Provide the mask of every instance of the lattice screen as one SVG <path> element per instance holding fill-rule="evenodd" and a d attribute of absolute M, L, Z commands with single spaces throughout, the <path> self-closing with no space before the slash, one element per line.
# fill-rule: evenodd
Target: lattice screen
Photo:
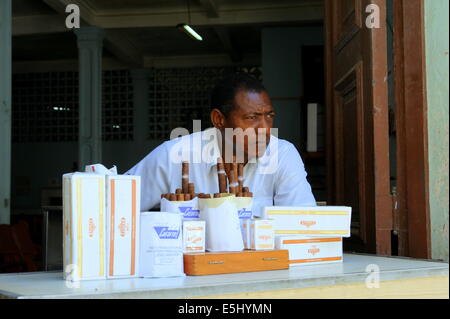
<path fill-rule="evenodd" d="M 13 123 L 12 128 L 13 142 L 53 142 L 78 141 L 78 72 L 47 72 L 45 73 L 26 73 L 13 75 L 12 96 L 13 100 L 12 109 Z M 129 71 L 124 70 L 104 71 L 102 85 L 103 94 L 102 99 L 102 140 L 133 140 L 133 90 Z"/>
<path fill-rule="evenodd" d="M 104 140 L 133 140 L 133 86 L 129 70 L 113 70 L 103 72 L 103 88 L 102 86 L 103 95 L 102 99 L 103 109 L 102 117 L 103 129 L 102 133 Z"/>
<path fill-rule="evenodd" d="M 48 72 L 46 73 L 13 74 L 12 97 L 12 134 L 13 142 L 52 142 L 73 141 L 77 140 L 78 130 L 78 72 Z"/>
<path fill-rule="evenodd" d="M 177 127 L 185 127 L 192 133 L 192 119 L 200 119 L 202 122 L 202 129 L 211 126 L 210 119 L 210 92 L 216 82 L 227 75 L 238 71 L 250 73 L 262 81 L 261 68 L 257 66 L 249 67 L 220 67 L 186 68 L 152 69 L 151 72 L 149 88 L 149 139 L 165 139 L 169 138 L 171 130 Z"/>

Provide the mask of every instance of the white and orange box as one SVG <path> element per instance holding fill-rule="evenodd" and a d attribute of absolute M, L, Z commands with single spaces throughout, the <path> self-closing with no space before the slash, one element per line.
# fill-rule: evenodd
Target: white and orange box
<path fill-rule="evenodd" d="M 205 220 L 184 220 L 183 223 L 183 228 L 182 232 L 183 240 L 183 253 L 201 252 L 205 252 Z"/>
<path fill-rule="evenodd" d="M 141 180 L 140 176 L 126 175 L 106 175 L 106 207 L 107 211 L 106 234 L 107 270 L 106 274 L 107 278 L 126 278 L 137 277 L 139 273 L 139 248 L 140 238 L 139 234 L 140 230 L 140 208 Z"/>
<path fill-rule="evenodd" d="M 299 235 L 317 237 L 350 237 L 351 213 L 351 207 L 341 206 L 325 206 L 303 207 L 293 207 L 273 206 L 264 208 L 264 218 L 272 219 L 274 223 L 274 232 L 276 236 L 281 235 Z"/>
<path fill-rule="evenodd" d="M 303 236 L 275 236 L 275 245 L 276 249 L 287 249 L 289 252 L 289 265 L 292 266 L 317 264 L 334 263 L 339 263 L 343 261 L 343 250 L 342 237 L 328 238 L 322 238 Z"/>
<path fill-rule="evenodd" d="M 96 174 L 75 172 L 63 175 L 63 255 L 64 279 L 72 281 L 99 279 L 106 279 L 106 236 L 105 232 L 106 228 L 105 193 L 105 176 Z"/>
<path fill-rule="evenodd" d="M 240 219 L 240 223 L 243 240 L 244 245 L 244 249 L 251 249 L 251 245 L 250 228 L 250 223 L 251 219 Z"/>
<path fill-rule="evenodd" d="M 274 240 L 273 221 L 268 219 L 250 219 L 250 249 L 255 250 L 267 250 L 274 249 Z"/>

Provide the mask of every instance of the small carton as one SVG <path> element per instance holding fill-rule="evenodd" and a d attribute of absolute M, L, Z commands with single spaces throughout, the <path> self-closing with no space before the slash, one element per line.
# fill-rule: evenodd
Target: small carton
<path fill-rule="evenodd" d="M 250 219 L 250 249 L 259 250 L 274 249 L 274 241 L 273 222 L 272 220 L 264 219 Z"/>
<path fill-rule="evenodd" d="M 343 252 L 342 237 L 329 238 L 327 237 L 322 238 L 302 236 L 276 236 L 275 241 L 275 245 L 276 249 L 287 249 L 289 252 L 289 266 L 332 263 L 340 263 L 343 259 Z"/>
<path fill-rule="evenodd" d="M 106 279 L 106 256 L 105 252 L 106 246 L 106 238 L 105 231 L 106 227 L 105 186 L 105 179 L 104 175 L 76 172 L 63 175 L 63 259 L 64 279 L 72 281 L 99 279 Z"/>
<path fill-rule="evenodd" d="M 138 274 L 139 241 L 140 219 L 140 176 L 124 175 L 106 175 L 107 208 L 107 226 L 106 230 L 107 238 L 106 245 L 107 249 L 107 278 L 119 278 L 136 277 Z"/>
<path fill-rule="evenodd" d="M 250 224 L 251 219 L 240 219 L 240 222 L 242 234 L 244 245 L 244 249 L 251 249 L 251 241 Z"/>
<path fill-rule="evenodd" d="M 205 252 L 205 221 L 201 220 L 190 220 L 188 221 L 183 221 L 183 232 L 182 230 L 183 238 L 183 253 L 200 252 Z"/>
<path fill-rule="evenodd" d="M 273 220 L 274 230 L 275 235 L 300 235 L 316 237 L 350 237 L 351 211 L 351 207 L 341 206 L 326 206 L 304 207 L 291 207 L 273 206 L 264 208 L 264 218 L 269 218 Z"/>

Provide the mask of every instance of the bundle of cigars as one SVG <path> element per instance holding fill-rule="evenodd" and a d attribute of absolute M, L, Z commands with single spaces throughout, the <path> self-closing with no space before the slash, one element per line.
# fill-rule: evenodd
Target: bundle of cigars
<path fill-rule="evenodd" d="M 175 190 L 175 193 L 171 193 L 161 194 L 161 198 L 164 198 L 170 201 L 188 201 L 194 199 L 195 197 L 202 198 L 217 198 L 231 194 L 233 194 L 237 197 L 253 197 L 253 194 L 248 187 L 244 187 L 244 178 L 243 174 L 244 168 L 244 164 L 233 162 L 232 163 L 224 164 L 223 160 L 220 156 L 217 160 L 217 168 L 219 188 L 219 193 L 210 194 L 200 193 L 195 193 L 195 184 L 189 182 L 189 162 L 186 161 L 182 162 L 182 178 L 181 183 L 182 187 Z M 226 190 L 228 185 L 228 191 Z"/>

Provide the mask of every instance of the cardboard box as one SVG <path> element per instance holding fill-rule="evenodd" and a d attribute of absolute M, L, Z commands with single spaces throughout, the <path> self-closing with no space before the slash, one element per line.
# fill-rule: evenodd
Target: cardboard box
<path fill-rule="evenodd" d="M 205 252 L 205 221 L 201 220 L 191 220 L 189 221 L 183 221 L 183 229 L 182 233 L 183 239 L 183 252 L 187 253 L 190 252 Z"/>
<path fill-rule="evenodd" d="M 264 219 L 250 219 L 250 249 L 257 250 L 261 250 L 274 249 L 274 241 L 273 222 L 272 220 Z"/>
<path fill-rule="evenodd" d="M 300 235 L 317 237 L 350 237 L 351 211 L 351 207 L 341 206 L 327 206 L 305 207 L 289 207 L 273 206 L 264 208 L 264 218 L 273 219 L 275 235 Z"/>
<path fill-rule="evenodd" d="M 276 249 L 287 249 L 289 252 L 289 262 L 290 266 L 313 264 L 338 263 L 342 262 L 343 258 L 343 252 L 342 237 L 328 238 L 316 238 L 304 236 L 276 236 L 275 241 L 275 245 Z"/>
<path fill-rule="evenodd" d="M 139 257 L 139 245 L 140 213 L 140 176 L 124 175 L 106 175 L 107 206 L 107 226 L 106 230 L 107 236 L 106 246 L 107 256 L 107 278 L 120 278 L 135 277 L 138 275 Z"/>
<path fill-rule="evenodd" d="M 105 252 L 106 246 L 106 237 L 105 232 L 106 228 L 105 193 L 105 179 L 104 175 L 77 172 L 63 175 L 63 255 L 64 279 L 72 281 L 99 279 L 106 279 L 106 256 Z"/>

